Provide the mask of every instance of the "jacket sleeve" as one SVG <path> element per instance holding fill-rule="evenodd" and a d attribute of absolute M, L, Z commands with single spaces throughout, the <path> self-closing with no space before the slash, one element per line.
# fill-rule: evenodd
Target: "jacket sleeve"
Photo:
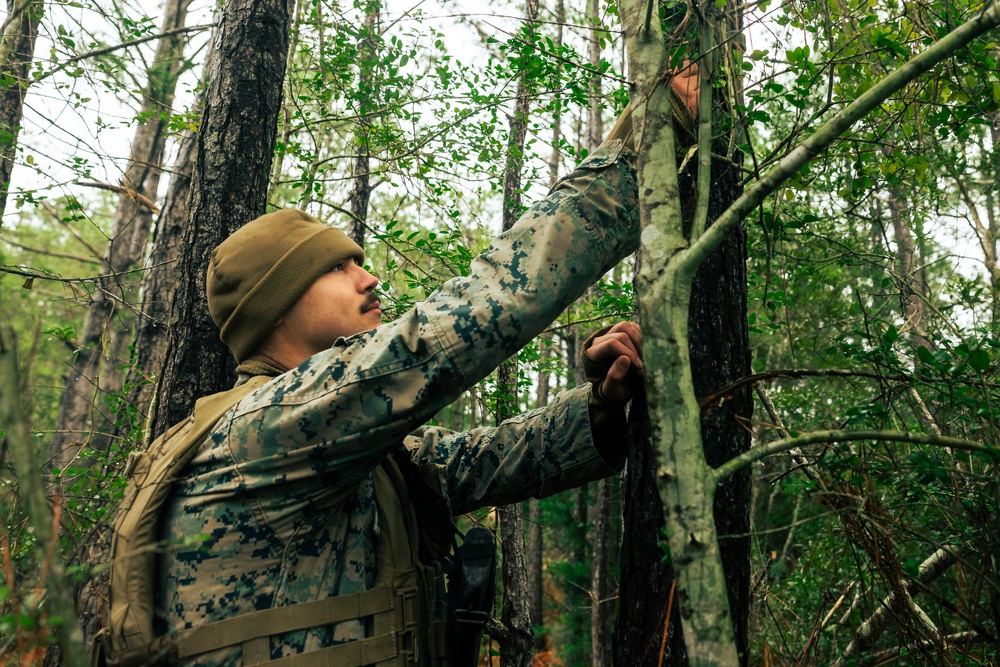
<path fill-rule="evenodd" d="M 424 427 L 404 442 L 426 479 L 435 483 L 449 502 L 454 516 L 485 506 L 519 502 L 530 497 L 543 497 L 611 475 L 620 470 L 624 462 L 623 455 L 606 461 L 594 446 L 588 408 L 589 384 L 558 395 L 550 405 L 507 420 L 498 426 L 457 432 L 438 427 Z M 618 451 L 624 452 L 623 444 Z"/>
<path fill-rule="evenodd" d="M 453 278 L 398 320 L 344 340 L 276 379 L 240 403 L 226 425 L 216 431 L 213 446 L 199 453 L 195 463 L 211 463 L 213 457 L 223 456 L 232 470 L 231 480 L 245 489 L 299 481 L 317 474 L 328 475 L 329 489 L 343 489 L 361 481 L 388 450 L 543 330 L 592 283 L 638 246 L 638 223 L 635 172 L 627 153 L 616 140 L 599 148 L 472 263 L 469 275 Z M 460 455 L 452 465 L 467 468 Z M 455 496 L 473 493 L 462 487 Z"/>

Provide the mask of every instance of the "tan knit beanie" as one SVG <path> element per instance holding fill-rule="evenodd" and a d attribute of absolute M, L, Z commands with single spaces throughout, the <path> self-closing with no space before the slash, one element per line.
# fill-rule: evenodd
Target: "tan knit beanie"
<path fill-rule="evenodd" d="M 209 311 L 220 330 L 220 338 L 230 349 L 238 362 L 244 361 L 317 279 L 352 256 L 360 266 L 364 262 L 363 249 L 339 229 L 325 225 L 306 213 L 298 210 L 280 210 L 255 219 L 232 234 L 212 252 L 208 271 L 206 288 Z"/>

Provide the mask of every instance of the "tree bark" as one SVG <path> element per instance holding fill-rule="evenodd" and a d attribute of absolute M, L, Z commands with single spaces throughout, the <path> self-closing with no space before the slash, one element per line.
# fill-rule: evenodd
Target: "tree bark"
<path fill-rule="evenodd" d="M 7 56 L 0 59 L 0 229 L 2 229 L 11 177 L 23 113 L 24 99 L 30 82 L 27 77 L 28 69 L 32 63 L 38 24 L 44 12 L 44 6 L 39 0 L 33 0 L 22 5 L 20 18 L 15 17 L 8 26 L 0 42 Z M 18 10 L 19 0 L 7 0 L 8 17 Z"/>
<path fill-rule="evenodd" d="M 534 642 L 532 624 L 528 604 L 528 582 L 524 556 L 525 546 L 522 516 L 520 505 L 515 504 L 499 507 L 504 595 L 501 621 L 506 629 L 506 637 L 500 647 L 501 667 L 531 667 Z M 510 230 L 521 213 L 521 176 L 527 117 L 529 110 L 529 94 L 524 74 L 517 85 L 515 109 L 510 119 L 503 193 L 503 230 Z M 517 408 L 517 361 L 516 356 L 503 363 L 498 371 L 498 387 L 497 416 L 498 422 L 514 415 Z M 538 19 L 538 0 L 526 0 L 525 23 L 532 27 Z"/>
<path fill-rule="evenodd" d="M 348 207 L 352 215 L 349 234 L 359 246 L 364 247 L 365 235 L 369 204 L 372 189 L 370 183 L 370 151 L 369 142 L 372 105 L 369 98 L 378 40 L 376 32 L 380 11 L 380 0 L 370 0 L 366 8 L 364 31 L 358 45 L 359 65 L 358 91 L 359 107 L 357 111 L 359 119 L 359 126 L 357 136 L 357 153 L 354 166 L 354 177 Z"/>
<path fill-rule="evenodd" d="M 536 499 L 526 501 L 528 520 L 526 551 L 526 573 L 529 608 L 529 616 L 534 629 L 544 625 L 543 540 L 542 517 L 540 501 Z M 547 361 L 552 355 L 552 347 L 541 343 L 539 349 L 540 367 L 536 398 L 536 407 L 541 408 L 548 404 L 550 391 L 550 376 L 545 367 Z M 534 634 L 534 652 L 540 652 L 546 649 L 546 631 Z"/>
<path fill-rule="evenodd" d="M 905 195 L 898 188 L 894 188 L 889 195 L 889 211 L 896 243 L 896 249 L 901 310 L 904 321 L 904 329 L 912 332 L 910 337 L 915 349 L 922 346 L 933 352 L 934 348 L 927 336 L 926 321 L 926 310 L 924 300 L 926 289 L 911 227 L 910 207 L 905 202 Z"/>
<path fill-rule="evenodd" d="M 129 388 L 128 401 L 148 419 L 157 377 L 164 365 L 168 335 L 169 306 L 176 282 L 176 267 L 184 230 L 188 217 L 188 200 L 195 155 L 197 150 L 197 137 L 195 131 L 189 129 L 182 135 L 170 185 L 157 221 L 148 269 L 144 280 L 142 309 L 135 328 L 134 346 L 135 354 L 126 382 Z M 142 429 L 148 441 L 149 425 Z"/>
<path fill-rule="evenodd" d="M 630 414 L 628 467 L 623 486 L 624 518 L 619 616 L 614 635 L 615 665 L 660 666 L 660 642 L 667 629 L 663 665 L 686 665 L 688 660 L 679 613 L 682 600 L 671 592 L 675 577 L 662 549 L 664 518 L 657 480 L 659 462 L 654 454 L 645 396 L 633 400 Z M 732 233 L 701 266 L 694 277 L 688 313 L 688 351 L 695 394 L 702 397 L 751 372 L 747 324 L 746 241 L 743 227 Z M 749 433 L 740 423 L 753 412 L 749 391 L 744 388 L 702 419 L 700 430 L 705 462 L 714 467 L 749 448 Z M 750 546 L 749 537 L 727 537 L 720 540 L 720 550 L 740 664 L 747 665 L 747 625 L 749 612 Z M 715 492 L 713 515 L 719 537 L 749 534 L 750 474 L 745 468 L 738 478 L 730 479 Z M 717 161 L 712 163 L 708 219 L 714 219 L 741 194 L 739 168 Z M 678 184 L 680 202 L 684 203 L 685 226 L 690 225 L 697 174 L 682 174 Z M 729 137 L 717 141 L 724 153 Z M 669 606 L 673 610 L 669 623 L 665 616 Z M 733 163 L 739 163 L 740 155 L 732 155 Z"/>
<path fill-rule="evenodd" d="M 596 74 L 591 77 L 591 92 L 587 123 L 588 145 L 591 149 L 596 148 L 603 140 L 604 135 L 602 111 L 602 92 L 601 77 Z M 598 31 L 601 25 L 600 4 L 599 0 L 588 0 L 587 7 L 587 17 L 590 27 L 588 38 L 588 60 L 593 72 L 600 71 L 601 50 Z"/>
<path fill-rule="evenodd" d="M 548 161 L 549 171 L 549 187 L 551 188 L 559 178 L 561 159 L 561 142 L 562 106 L 560 92 L 558 88 L 551 92 L 555 100 L 555 110 L 553 116 L 553 121 L 551 145 L 552 152 Z M 557 0 L 555 7 L 555 26 L 556 30 L 555 43 L 555 52 L 561 52 L 564 40 L 563 30 L 566 19 L 565 14 L 565 0 Z"/>
<path fill-rule="evenodd" d="M 611 667 L 611 635 L 610 612 L 613 608 L 609 598 L 609 551 L 618 545 L 612 545 L 611 517 L 611 497 L 614 486 L 611 479 L 603 479 L 598 482 L 593 524 L 591 529 L 592 559 L 591 598 L 591 654 L 593 667 Z"/>
<path fill-rule="evenodd" d="M 1000 217 L 997 213 L 997 207 L 996 196 L 992 187 L 986 187 L 987 222 L 981 235 L 981 242 L 984 252 L 985 263 L 988 274 L 988 278 L 991 286 L 992 320 L 994 328 L 1000 323 L 1000 262 L 998 262 L 998 239 L 1000 239 Z M 993 122 L 990 128 L 990 135 L 992 150 L 989 156 L 990 172 L 994 180 L 1000 172 L 1000 113 L 994 113 L 992 118 Z"/>
<path fill-rule="evenodd" d="M 236 229 L 265 212 L 268 178 L 273 157 L 287 55 L 291 7 L 289 0 L 232 0 L 223 6 L 208 92 L 199 131 L 191 187 L 188 222 L 184 231 L 175 274 L 180 278 L 172 298 L 169 335 L 163 370 L 158 386 L 158 403 L 150 428 L 154 437 L 189 414 L 197 398 L 229 388 L 234 380 L 234 359 L 220 340 L 205 301 L 205 277 L 212 250 Z"/>
<path fill-rule="evenodd" d="M 149 69 L 128 166 L 122 178 L 122 192 L 112 221 L 110 238 L 104 256 L 104 272 L 109 276 L 96 282 L 75 354 L 68 372 L 51 445 L 53 465 L 63 469 L 71 463 L 85 444 L 96 450 L 104 451 L 114 430 L 114 410 L 108 404 L 123 386 L 121 366 L 127 361 L 127 345 L 131 332 L 129 308 L 136 300 L 135 279 L 122 275 L 140 263 L 145 253 L 154 212 L 140 200 L 155 198 L 161 172 L 159 166 L 166 139 L 166 128 L 172 108 L 177 81 L 182 69 L 186 35 L 177 31 L 160 40 L 154 59 Z M 189 0 L 168 0 L 161 30 L 165 33 L 184 27 Z"/>
<path fill-rule="evenodd" d="M 591 637 L 591 664 L 595 667 L 604 667 L 611 664 L 611 629 L 608 616 L 608 550 L 612 548 L 609 538 L 611 484 L 609 480 L 602 480 L 596 484 L 596 497 L 593 522 L 590 530 L 591 558 L 590 605 Z M 597 147 L 603 141 L 604 131 L 602 109 L 602 79 L 596 74 L 591 77 L 591 93 L 587 124 L 588 142 L 591 147 Z M 600 0 L 587 0 L 587 16 L 590 27 L 588 38 L 588 59 L 593 72 L 600 72 L 601 51 L 599 30 L 601 26 Z M 583 377 L 578 376 L 578 382 L 583 381 Z"/>

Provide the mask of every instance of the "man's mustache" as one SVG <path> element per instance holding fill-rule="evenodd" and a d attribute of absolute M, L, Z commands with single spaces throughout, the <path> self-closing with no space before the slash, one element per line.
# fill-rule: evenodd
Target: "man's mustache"
<path fill-rule="evenodd" d="M 372 308 L 375 304 L 380 302 L 379 296 L 373 292 L 374 293 L 369 294 L 365 301 L 360 308 L 361 313 L 363 314 Z"/>

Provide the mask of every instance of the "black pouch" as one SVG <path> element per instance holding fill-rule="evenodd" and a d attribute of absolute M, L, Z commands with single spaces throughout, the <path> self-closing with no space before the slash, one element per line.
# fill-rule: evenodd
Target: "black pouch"
<path fill-rule="evenodd" d="M 495 540 L 491 532 L 483 528 L 475 527 L 466 532 L 462 545 L 456 551 L 455 565 L 449 577 L 449 612 L 453 635 L 453 664 L 457 667 L 472 667 L 479 664 L 479 651 L 482 634 L 493 604 L 495 591 L 495 571 L 496 565 Z"/>

